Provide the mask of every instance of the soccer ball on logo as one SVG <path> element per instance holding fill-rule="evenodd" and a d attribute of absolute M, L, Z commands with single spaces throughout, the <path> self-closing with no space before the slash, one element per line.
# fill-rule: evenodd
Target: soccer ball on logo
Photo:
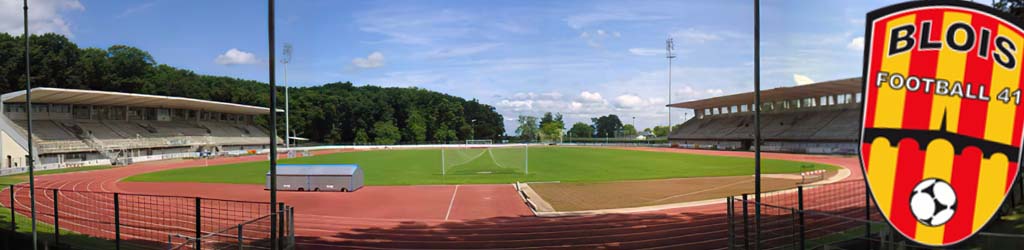
<path fill-rule="evenodd" d="M 917 184 L 913 190 L 910 197 L 910 208 L 913 214 L 920 223 L 929 226 L 940 226 L 948 222 L 955 213 L 957 200 L 956 194 L 951 185 L 947 182 L 940 179 L 930 178 L 922 181 Z"/>

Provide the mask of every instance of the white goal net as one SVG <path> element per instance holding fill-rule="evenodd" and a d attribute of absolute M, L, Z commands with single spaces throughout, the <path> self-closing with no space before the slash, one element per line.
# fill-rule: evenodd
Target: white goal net
<path fill-rule="evenodd" d="M 442 148 L 442 175 L 498 174 L 528 174 L 528 153 L 526 144 L 493 144 L 471 143 L 467 140 L 467 144 L 461 145 L 455 145 Z"/>

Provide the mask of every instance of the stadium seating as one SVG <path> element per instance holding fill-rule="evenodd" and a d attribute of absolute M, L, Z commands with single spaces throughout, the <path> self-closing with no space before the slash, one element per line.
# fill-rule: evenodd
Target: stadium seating
<path fill-rule="evenodd" d="M 93 120 L 33 120 L 34 142 L 41 153 L 61 153 L 97 151 L 96 147 L 92 143 L 104 148 L 117 149 L 170 147 L 208 145 L 261 145 L 267 142 L 268 133 L 253 125 L 247 124 L 236 124 L 207 121 L 202 122 L 180 121 L 147 121 Z M 13 121 L 18 131 L 25 133 L 28 124 L 26 120 Z"/>
<path fill-rule="evenodd" d="M 823 152 L 850 151 L 851 146 L 858 138 L 860 111 L 856 106 L 840 105 L 823 107 L 764 112 L 761 116 L 761 129 L 762 137 L 766 142 L 765 151 L 784 151 Z M 752 141 L 754 134 L 753 116 L 750 112 L 707 116 L 689 120 L 684 123 L 669 136 L 671 140 L 682 145 L 709 144 L 716 144 L 715 148 L 733 149 L 743 141 Z M 786 144 L 799 144 L 799 147 Z"/>

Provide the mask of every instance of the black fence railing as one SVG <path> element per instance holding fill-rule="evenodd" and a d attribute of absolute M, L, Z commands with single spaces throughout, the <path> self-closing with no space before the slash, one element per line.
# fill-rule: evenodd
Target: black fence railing
<path fill-rule="evenodd" d="M 827 184 L 800 186 L 796 189 L 763 193 L 760 204 L 756 203 L 753 194 L 748 194 L 726 198 L 729 249 L 778 249 L 889 249 L 932 249 L 929 247 L 917 244 L 904 238 L 887 224 L 867 192 L 863 180 L 852 180 Z M 1024 235 L 1019 232 L 995 232 L 983 230 L 971 239 L 945 249 L 983 249 L 997 246 L 1001 249 L 1019 249 L 1024 246 Z M 999 210 L 997 216 L 1020 212 L 1021 201 L 1024 197 L 1024 184 L 1018 181 Z M 758 205 L 761 211 L 760 234 L 755 223 L 755 209 Z"/>
<path fill-rule="evenodd" d="M 210 234 L 243 225 L 246 245 L 270 248 L 270 228 L 269 217 L 271 203 L 177 196 L 151 195 L 35 188 L 36 222 L 48 225 L 44 233 L 49 237 L 40 237 L 41 244 L 71 249 L 166 249 L 177 246 L 190 239 L 202 239 Z M 5 187 L 0 203 L 11 210 L 9 225 L 0 226 L 0 228 L 23 232 L 26 222 L 18 222 L 31 216 L 29 186 L 21 184 Z M 288 216 L 279 216 L 283 225 L 290 224 Z M 180 249 L 198 249 L 198 245 L 194 246 Z"/>

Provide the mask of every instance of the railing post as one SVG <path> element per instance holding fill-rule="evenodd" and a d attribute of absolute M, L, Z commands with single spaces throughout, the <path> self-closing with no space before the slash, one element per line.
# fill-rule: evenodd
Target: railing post
<path fill-rule="evenodd" d="M 54 234 L 55 246 L 59 246 L 60 244 L 60 233 L 59 218 L 58 193 L 59 193 L 57 189 L 52 189 L 53 195 L 53 203 L 54 215 L 53 213 L 54 221 Z"/>
<path fill-rule="evenodd" d="M 749 242 L 749 223 L 748 219 L 749 215 L 748 210 L 748 195 L 744 193 L 742 197 L 743 201 L 743 212 L 744 234 L 744 249 L 750 249 Z"/>
<path fill-rule="evenodd" d="M 115 240 L 115 249 L 120 250 L 121 248 L 120 220 L 119 199 L 119 195 L 118 193 L 114 193 L 114 206 Z"/>
<path fill-rule="evenodd" d="M 798 198 L 799 220 L 799 228 L 800 230 L 799 235 L 800 245 L 799 249 L 806 249 L 805 232 L 806 230 L 804 208 L 804 198 L 803 185 L 798 186 Z"/>
<path fill-rule="evenodd" d="M 201 198 L 197 197 L 195 199 L 195 235 L 196 239 L 195 248 L 197 250 L 201 249 L 201 239 L 202 235 L 201 228 Z"/>
<path fill-rule="evenodd" d="M 731 250 L 735 248 L 735 228 L 734 223 L 735 225 L 734 212 L 734 197 L 730 195 L 727 199 L 727 203 L 728 209 L 727 207 L 728 225 L 729 225 L 728 232 L 729 236 L 728 241 L 729 247 L 727 248 Z"/>
<path fill-rule="evenodd" d="M 278 229 L 276 233 L 277 233 L 277 242 L 274 244 L 278 244 L 276 249 L 283 249 L 281 243 L 283 242 L 284 238 L 284 223 L 285 206 L 283 202 L 279 202 L 278 205 L 279 210 L 277 210 L 279 214 L 277 220 L 278 218 L 278 224 L 277 222 Z"/>
<path fill-rule="evenodd" d="M 295 249 L 295 240 L 294 213 L 294 207 L 289 207 L 289 214 L 288 223 L 289 231 L 288 235 L 289 241 L 289 245 L 291 249 Z"/>
<path fill-rule="evenodd" d="M 16 232 L 16 209 L 14 203 L 15 205 L 15 185 L 11 184 L 9 189 L 10 191 L 10 198 L 11 220 L 11 230 L 15 232 Z"/>
<path fill-rule="evenodd" d="M 240 223 L 237 227 L 237 236 L 238 248 L 239 250 L 243 250 L 244 246 L 243 235 L 243 226 L 245 225 Z"/>
<path fill-rule="evenodd" d="M 865 222 L 864 226 L 865 228 L 865 232 L 864 236 L 865 242 L 869 247 L 870 245 L 871 225 L 870 221 L 871 201 L 871 196 L 867 186 L 866 187 L 866 183 L 864 189 L 865 193 Z"/>

